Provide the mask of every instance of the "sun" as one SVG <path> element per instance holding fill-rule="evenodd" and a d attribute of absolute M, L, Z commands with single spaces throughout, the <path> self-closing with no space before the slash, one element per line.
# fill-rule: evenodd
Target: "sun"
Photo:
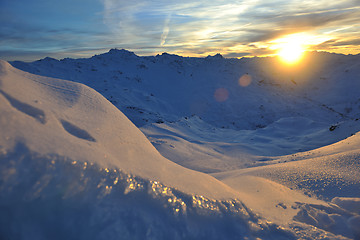
<path fill-rule="evenodd" d="M 307 39 L 305 35 L 301 34 L 292 34 L 294 35 L 289 35 L 283 38 L 275 40 L 273 43 L 275 44 L 275 48 L 277 49 L 277 54 L 281 61 L 287 64 L 292 65 L 298 63 L 301 59 L 305 50 L 304 48 L 306 40 Z"/>
<path fill-rule="evenodd" d="M 288 64 L 294 64 L 298 62 L 301 58 L 303 54 L 304 50 L 300 44 L 296 42 L 291 42 L 283 45 L 278 53 L 278 55 L 282 61 Z"/>

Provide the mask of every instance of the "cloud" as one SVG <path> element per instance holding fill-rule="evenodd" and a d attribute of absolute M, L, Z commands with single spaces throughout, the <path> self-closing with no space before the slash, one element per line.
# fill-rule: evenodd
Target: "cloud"
<path fill-rule="evenodd" d="M 161 38 L 160 45 L 163 46 L 165 44 L 167 36 L 168 36 L 170 28 L 169 29 L 169 24 L 171 17 L 171 15 L 169 15 L 168 18 L 166 18 L 164 25 L 163 32 L 161 36 Z"/>
<path fill-rule="evenodd" d="M 295 28 L 300 29 L 317 28 L 322 27 L 330 25 L 339 25 L 339 23 L 348 19 L 355 20 L 351 18 L 357 14 L 353 14 L 360 9 L 348 9 L 344 10 L 330 11 L 318 13 L 311 13 L 298 15 L 291 17 L 285 18 L 287 17 L 281 17 L 282 27 L 287 28 Z"/>
<path fill-rule="evenodd" d="M 240 58 L 246 56 L 250 54 L 250 52 L 237 52 L 233 53 L 235 52 L 231 52 L 226 54 L 225 53 L 224 57 L 229 58 Z"/>
<path fill-rule="evenodd" d="M 333 51 L 339 50 L 338 52 L 342 52 L 340 50 L 343 49 L 351 47 L 349 48 L 353 49 L 359 49 L 360 43 L 360 39 L 356 38 L 353 38 L 351 39 L 344 40 L 340 39 L 334 39 L 327 41 L 324 42 L 314 47 L 319 50 L 325 50 L 325 49 Z"/>
<path fill-rule="evenodd" d="M 245 0 L 240 3 L 236 1 L 166 1 L 159 0 L 150 2 L 138 0 L 130 3 L 124 1 L 104 0 L 104 20 L 112 30 L 120 45 L 130 42 L 151 46 L 156 50 L 159 42 L 154 39 L 160 39 L 160 46 L 165 47 L 166 51 L 177 49 L 177 52 L 189 53 L 189 49 L 195 54 L 212 52 L 216 49 L 220 49 L 227 54 L 226 48 L 244 48 L 251 43 L 265 43 L 285 35 L 300 32 L 318 31 L 338 26 L 346 22 L 353 22 L 359 20 L 358 9 L 354 1 L 337 1 L 333 3 L 324 0 L 308 1 L 306 5 L 301 1 L 290 1 L 280 0 L 273 2 Z M 254 54 L 268 52 L 259 48 L 251 48 Z M 171 15 L 171 35 L 169 35 L 170 27 L 170 19 Z"/>
<path fill-rule="evenodd" d="M 0 9 L 0 57 L 6 60 L 17 58 L 19 59 L 28 60 L 32 54 L 34 60 L 45 55 L 55 57 L 61 53 L 73 49 L 77 49 L 86 48 L 97 43 L 104 35 L 104 28 L 98 27 L 95 14 L 90 14 L 88 9 L 84 10 L 84 0 L 80 0 L 75 3 L 69 0 L 65 0 L 60 3 L 50 4 L 41 0 L 26 1 L 22 0 L 15 1 L 2 1 L 2 6 Z M 77 53 L 69 51 L 72 56 Z M 81 4 L 82 10 L 78 9 Z"/>
<path fill-rule="evenodd" d="M 0 51 L 12 49 L 20 51 L 30 49 L 47 52 L 64 52 L 70 49 L 94 49 L 125 48 L 140 54 L 150 55 L 167 52 L 191 56 L 205 56 L 219 52 L 226 56 L 263 55 L 275 53 L 270 48 L 273 40 L 289 34 L 300 33 L 306 33 L 316 36 L 325 36 L 323 42 L 313 43 L 314 47 L 334 48 L 359 37 L 360 7 L 357 0 L 340 0 L 336 1 L 320 0 L 307 0 L 306 4 L 300 0 L 276 0 L 272 1 L 262 0 L 211 0 L 186 0 L 182 1 L 174 0 L 155 0 L 151 1 L 141 0 L 126 1 L 122 0 L 90 0 L 72 5 L 73 1 L 67 0 L 55 6 L 62 10 L 40 8 L 42 0 L 33 0 L 31 9 L 28 1 L 22 0 L 12 1 L 6 0 L 0 11 Z M 46 6 L 51 7 L 51 3 Z"/>
<path fill-rule="evenodd" d="M 79 30 L 68 28 L 61 28 L 56 29 L 46 28 L 25 24 L 18 24 L 13 23 L 9 24 L 0 24 L 0 58 L 7 60 L 30 60 L 34 60 L 48 56 L 56 58 L 73 56 L 78 55 L 85 49 L 97 49 L 91 46 L 102 46 L 98 43 L 102 43 L 103 32 L 100 31 L 96 32 L 84 30 Z M 93 55 L 95 51 L 91 52 L 87 56 Z M 67 55 L 61 54 L 65 52 L 69 53 Z"/>

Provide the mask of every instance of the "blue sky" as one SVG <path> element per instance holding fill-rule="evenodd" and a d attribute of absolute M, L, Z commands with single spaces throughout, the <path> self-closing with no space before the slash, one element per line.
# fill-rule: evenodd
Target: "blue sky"
<path fill-rule="evenodd" d="M 233 0 L 191 1 L 157 0 L 153 1 L 135 0 L 130 1 L 120 0 L 0 0 L 0 58 L 6 60 L 34 60 L 48 56 L 56 58 L 73 57 L 86 57 L 107 51 L 111 48 L 123 48 L 133 51 L 139 55 L 153 55 L 164 52 L 188 56 L 205 56 L 220 53 L 228 57 L 255 56 L 263 56 L 275 54 L 279 45 L 294 36 L 304 43 L 306 50 L 323 50 L 332 52 L 356 54 L 360 52 L 360 0 L 339 0 L 335 1 L 323 0 L 247 0 L 237 1 Z"/>

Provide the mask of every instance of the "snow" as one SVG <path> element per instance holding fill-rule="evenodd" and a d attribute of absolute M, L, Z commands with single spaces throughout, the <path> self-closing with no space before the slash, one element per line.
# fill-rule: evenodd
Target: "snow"
<path fill-rule="evenodd" d="M 197 195 L 189 195 L 155 181 L 151 181 L 119 171 L 119 169 L 101 168 L 97 165 L 85 162 L 81 163 L 61 156 L 53 155 L 42 156 L 37 153 L 32 152 L 23 145 L 19 144 L 13 151 L 1 156 L 1 193 L 0 208 L 2 213 L 0 217 L 1 224 L 0 233 L 3 239 L 140 239 L 217 239 L 225 237 L 229 239 L 238 239 L 239 235 L 253 239 L 257 237 L 272 239 L 294 237 L 292 233 L 262 219 L 254 214 L 239 201 L 235 200 L 216 200 Z"/>
<path fill-rule="evenodd" d="M 108 52 L 88 59 L 57 59 L 47 58 L 32 63 L 0 61 L 0 173 L 1 239 L 62 239 L 66 238 L 89 239 L 119 239 L 203 239 L 246 239 L 359 239 L 360 163 L 360 123 L 359 119 L 360 55 L 350 56 L 322 53 L 308 53 L 303 64 L 293 69 L 283 69 L 274 58 L 227 59 L 219 55 L 202 58 L 186 58 L 165 53 L 154 57 L 139 57 L 125 50 L 112 49 Z"/>
<path fill-rule="evenodd" d="M 360 214 L 360 199 L 358 198 L 348 198 L 340 197 L 336 197 L 332 199 L 332 202 L 346 210 L 359 214 Z"/>
<path fill-rule="evenodd" d="M 235 197 L 230 188 L 207 175 L 184 168 L 162 157 L 145 137 L 126 117 L 104 98 L 93 90 L 83 85 L 66 81 L 35 76 L 21 72 L 11 67 L 7 63 L 2 63 L 4 69 L 2 74 L 1 89 L 2 100 L 1 111 L 6 114 L 1 115 L 2 131 L 1 145 L 7 149 L 12 149 L 19 143 L 25 143 L 29 150 L 45 155 L 54 154 L 84 162 L 92 162 L 106 168 L 117 168 L 129 173 L 135 174 L 153 180 L 158 180 L 173 187 L 182 187 L 187 193 L 196 193 L 213 197 Z M 212 191 L 207 191 L 210 185 Z"/>

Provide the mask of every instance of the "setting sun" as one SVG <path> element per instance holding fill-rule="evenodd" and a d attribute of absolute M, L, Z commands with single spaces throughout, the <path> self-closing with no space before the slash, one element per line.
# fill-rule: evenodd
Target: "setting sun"
<path fill-rule="evenodd" d="M 305 42 L 309 42 L 309 39 L 311 39 L 311 36 L 304 34 L 301 33 L 297 34 L 293 34 L 276 40 L 272 42 L 274 45 L 274 49 L 277 49 L 277 54 L 278 56 L 281 60 L 282 61 L 287 64 L 293 64 L 298 63 L 301 59 L 305 50 Z"/>
<path fill-rule="evenodd" d="M 303 54 L 303 50 L 302 45 L 296 42 L 291 42 L 286 44 L 279 50 L 278 55 L 281 59 L 283 61 L 286 63 L 291 64 L 293 64 L 299 61 L 301 58 Z"/>

